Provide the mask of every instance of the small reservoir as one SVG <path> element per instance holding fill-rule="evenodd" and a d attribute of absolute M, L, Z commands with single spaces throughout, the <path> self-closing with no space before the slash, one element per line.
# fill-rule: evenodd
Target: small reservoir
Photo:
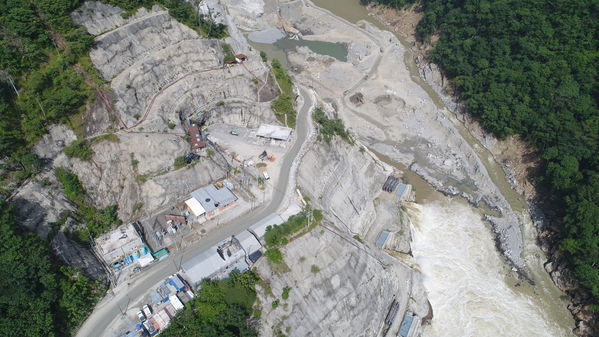
<path fill-rule="evenodd" d="M 322 55 L 331 56 L 339 61 L 346 62 L 348 53 L 347 47 L 345 44 L 339 43 L 319 41 L 300 39 L 292 39 L 288 37 L 284 37 L 271 44 L 267 43 L 261 43 L 253 42 L 250 35 L 249 43 L 258 50 L 266 52 L 270 60 L 273 58 L 279 59 L 284 66 L 287 67 L 287 52 L 291 50 L 295 51 L 297 47 L 308 47 L 313 52 Z"/>

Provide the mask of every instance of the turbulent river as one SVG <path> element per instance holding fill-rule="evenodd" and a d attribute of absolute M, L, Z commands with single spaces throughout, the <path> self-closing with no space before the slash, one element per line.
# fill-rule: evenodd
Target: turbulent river
<path fill-rule="evenodd" d="M 502 258 L 494 247 L 492 233 L 482 221 L 480 215 L 463 202 L 444 198 L 441 200 L 414 207 L 415 218 L 414 239 L 412 246 L 415 257 L 421 268 L 424 278 L 424 284 L 429 294 L 429 298 L 434 309 L 434 318 L 431 325 L 424 327 L 423 336 L 432 337 L 453 337 L 476 336 L 482 337 L 513 336 L 531 337 L 566 336 L 571 335 L 560 324 L 552 319 L 538 296 L 534 294 L 528 294 L 515 290 L 505 278 L 506 268 Z"/>

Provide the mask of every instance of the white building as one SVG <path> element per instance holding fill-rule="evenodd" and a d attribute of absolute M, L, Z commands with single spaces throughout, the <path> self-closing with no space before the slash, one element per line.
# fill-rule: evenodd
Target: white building
<path fill-rule="evenodd" d="M 265 124 L 261 124 L 256 134 L 257 137 L 265 138 L 274 140 L 287 141 L 290 139 L 293 129 L 286 127 L 279 126 L 275 125 Z"/>

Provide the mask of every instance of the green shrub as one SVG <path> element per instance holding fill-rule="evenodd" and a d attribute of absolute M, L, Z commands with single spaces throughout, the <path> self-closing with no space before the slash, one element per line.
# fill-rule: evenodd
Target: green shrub
<path fill-rule="evenodd" d="M 310 270 L 311 270 L 312 273 L 316 273 L 315 274 L 320 272 L 320 268 L 316 265 L 312 265 Z"/>
<path fill-rule="evenodd" d="M 91 148 L 89 142 L 86 140 L 75 140 L 69 145 L 63 148 L 63 152 L 69 157 L 71 158 L 75 157 L 85 161 L 91 160 L 95 152 Z"/>
<path fill-rule="evenodd" d="M 278 83 L 281 88 L 283 94 L 290 96 L 294 95 L 293 94 L 293 83 L 291 77 L 287 74 L 285 70 L 282 66 L 279 60 L 273 59 L 271 63 L 276 79 Z"/>
<path fill-rule="evenodd" d="M 185 157 L 183 156 L 179 156 L 175 158 L 174 162 L 174 166 L 175 170 L 177 170 L 186 166 L 187 165 L 185 161 Z"/>
<path fill-rule="evenodd" d="M 353 141 L 349 133 L 346 129 L 342 120 L 338 119 L 329 119 L 323 110 L 320 107 L 314 110 L 313 116 L 313 120 L 318 124 L 319 128 L 319 136 L 323 139 L 329 144 L 331 140 L 334 136 L 339 136 L 349 144 L 353 144 Z"/>
<path fill-rule="evenodd" d="M 82 201 L 84 196 L 85 196 L 86 192 L 76 174 L 73 173 L 63 168 L 59 167 L 55 169 L 55 174 L 58 180 L 62 185 L 65 192 L 65 196 L 71 201 L 76 202 Z"/>
<path fill-rule="evenodd" d="M 187 303 L 185 309 L 177 313 L 166 329 L 162 330 L 160 336 L 169 337 L 225 336 L 236 336 L 257 337 L 257 332 L 248 324 L 248 320 L 254 313 L 254 317 L 260 317 L 260 310 L 252 308 L 256 299 L 255 285 L 259 280 L 255 273 L 249 271 L 244 273 L 231 273 L 229 279 L 216 281 L 204 280 L 199 287 L 196 298 Z"/>
<path fill-rule="evenodd" d="M 294 108 L 292 100 L 290 96 L 286 94 L 282 94 L 271 102 L 271 107 L 275 115 L 280 122 L 284 124 L 286 122 L 289 127 L 294 128 L 296 123 L 296 116 L 297 114 Z"/>
<path fill-rule="evenodd" d="M 263 62 L 267 62 L 267 56 L 266 52 L 262 51 L 260 51 L 260 56 Z"/>
<path fill-rule="evenodd" d="M 291 290 L 291 288 L 289 287 L 285 287 L 284 289 L 283 287 L 282 298 L 282 299 L 287 300 L 289 298 L 289 294 Z"/>
<path fill-rule="evenodd" d="M 279 306 L 280 302 L 280 300 L 278 299 L 274 301 L 271 304 L 272 308 L 275 309 Z"/>
<path fill-rule="evenodd" d="M 303 230 L 308 230 L 319 224 L 322 219 L 322 212 L 319 210 L 306 210 L 292 216 L 285 222 L 277 226 L 267 226 L 264 238 L 267 248 L 270 248 L 286 244 L 290 238 L 291 238 L 299 232 Z M 310 228 L 308 227 L 309 223 L 309 216 L 311 215 L 313 219 Z"/>
<path fill-rule="evenodd" d="M 275 264 L 279 264 L 283 263 L 283 256 L 281 251 L 277 248 L 271 248 L 267 250 L 264 254 L 270 262 L 274 263 Z"/>

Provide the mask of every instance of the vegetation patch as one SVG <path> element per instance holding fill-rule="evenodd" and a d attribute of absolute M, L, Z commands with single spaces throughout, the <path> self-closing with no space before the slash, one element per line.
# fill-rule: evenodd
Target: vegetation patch
<path fill-rule="evenodd" d="M 278 84 L 281 89 L 281 95 L 271 103 L 271 107 L 274 111 L 275 115 L 280 122 L 294 128 L 296 123 L 296 112 L 293 105 L 293 83 L 290 77 L 277 59 L 273 59 L 271 63 L 274 74 Z"/>
<path fill-rule="evenodd" d="M 353 145 L 353 140 L 348 130 L 346 129 L 342 120 L 338 118 L 330 119 L 322 109 L 323 108 L 319 107 L 313 112 L 313 119 L 318 125 L 318 132 L 319 130 L 318 140 L 325 140 L 328 144 L 334 136 L 338 136 L 348 143 Z"/>
<path fill-rule="evenodd" d="M 56 177 L 62 185 L 65 192 L 65 197 L 77 205 L 77 216 L 81 222 L 86 222 L 86 227 L 75 230 L 72 234 L 74 239 L 79 242 L 86 243 L 92 239 L 110 230 L 113 226 L 123 224 L 118 218 L 118 209 L 117 205 L 112 205 L 102 209 L 98 209 L 90 204 L 85 200 L 86 192 L 76 174 L 63 168 L 58 167 L 55 171 Z"/>
<path fill-rule="evenodd" d="M 284 262 L 282 252 L 277 248 L 271 248 L 266 250 L 264 255 L 265 255 L 270 262 L 274 264 L 281 264 Z"/>
<path fill-rule="evenodd" d="M 175 158 L 174 162 L 174 166 L 175 170 L 177 170 L 186 166 L 185 157 L 183 156 L 179 156 Z"/>
<path fill-rule="evenodd" d="M 272 68 L 276 79 L 282 91 L 282 93 L 291 96 L 293 93 L 293 83 L 291 77 L 287 74 L 285 70 L 282 66 L 279 60 L 273 59 L 271 63 Z"/>
<path fill-rule="evenodd" d="M 291 240 L 300 236 L 308 232 L 318 225 L 322 220 L 323 216 L 321 210 L 311 210 L 309 209 L 292 216 L 285 222 L 278 226 L 268 226 L 264 238 L 266 245 L 268 249 L 274 248 L 286 244 Z"/>
<path fill-rule="evenodd" d="M 161 336 L 170 337 L 222 336 L 235 336 L 252 337 L 257 336 L 257 331 L 249 327 L 247 322 L 253 312 L 252 307 L 256 299 L 255 285 L 260 280 L 252 270 L 244 273 L 231 273 L 229 279 L 215 281 L 205 280 L 201 284 L 196 298 L 186 304 L 185 310 L 181 310 L 171 321 L 167 329 L 161 332 Z"/>
<path fill-rule="evenodd" d="M 282 94 L 271 102 L 271 107 L 275 115 L 280 122 L 287 125 L 289 127 L 294 128 L 296 123 L 296 112 L 293 106 L 293 102 L 291 96 L 286 94 Z"/>
<path fill-rule="evenodd" d="M 235 61 L 235 55 L 230 45 L 226 43 L 222 42 L 224 43 L 221 43 L 221 47 L 223 51 L 224 56 L 223 61 L 226 63 Z M 218 101 L 221 102 L 223 101 Z"/>
<path fill-rule="evenodd" d="M 120 139 L 117 134 L 112 133 L 108 133 L 103 135 L 102 135 L 92 138 L 91 141 L 92 144 L 95 144 L 103 142 L 110 142 L 119 143 L 120 141 Z"/>
<path fill-rule="evenodd" d="M 70 201 L 77 202 L 82 202 L 86 192 L 76 174 L 75 174 L 70 171 L 60 167 L 55 169 L 55 174 L 58 180 L 62 185 L 66 196 Z"/>
<path fill-rule="evenodd" d="M 285 287 L 284 289 L 283 287 L 282 298 L 283 300 L 287 300 L 289 298 L 289 294 L 291 290 L 291 288 L 289 287 Z"/>
<path fill-rule="evenodd" d="M 56 263 L 47 244 L 38 235 L 20 232 L 8 205 L 3 202 L 0 206 L 0 278 L 3 290 L 0 294 L 0 310 L 2 317 L 0 327 L 0 336 L 69 336 L 92 311 L 97 301 L 105 294 L 106 288 L 102 282 L 91 280 L 76 269 Z"/>
<path fill-rule="evenodd" d="M 73 158 L 73 157 L 78 158 L 84 161 L 88 161 L 92 159 L 94 152 L 90 145 L 89 141 L 83 140 L 78 139 L 63 148 L 63 151 L 68 157 Z"/>
<path fill-rule="evenodd" d="M 316 265 L 312 265 L 310 271 L 311 269 L 311 272 L 315 274 L 320 272 L 320 268 Z"/>

